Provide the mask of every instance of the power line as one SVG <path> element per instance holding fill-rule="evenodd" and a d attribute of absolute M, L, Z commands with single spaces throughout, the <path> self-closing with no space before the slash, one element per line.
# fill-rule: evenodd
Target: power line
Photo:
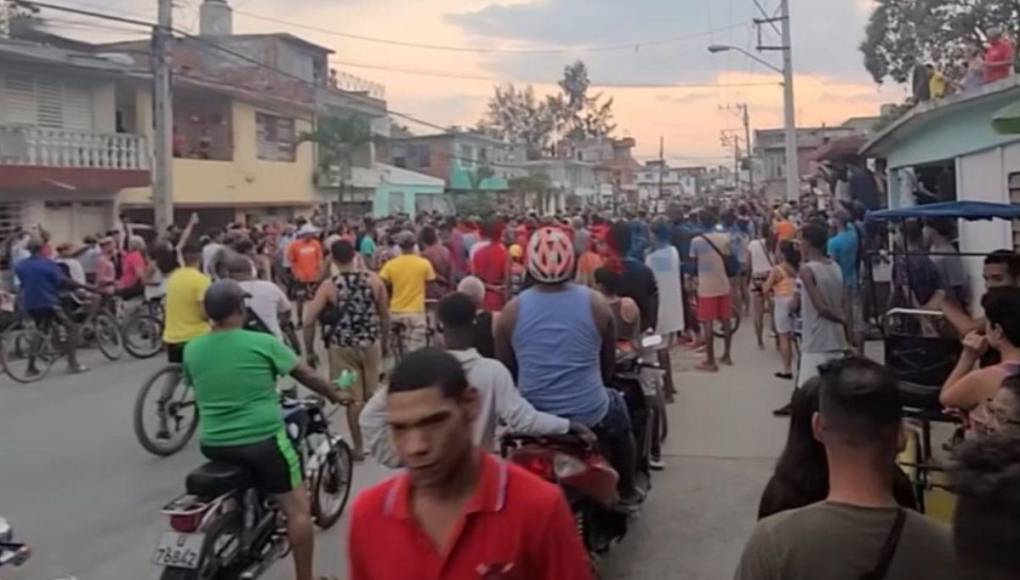
<path fill-rule="evenodd" d="M 737 23 L 697 33 L 668 38 L 646 41 L 635 41 L 623 43 L 582 47 L 500 49 L 502 48 L 473 47 L 420 43 L 348 33 L 252 13 L 235 9 L 233 13 L 254 19 L 298 28 L 347 39 L 412 48 L 457 52 L 493 54 L 539 55 L 560 54 L 575 54 L 581 52 L 602 52 L 632 50 L 637 51 L 644 47 L 656 46 L 681 42 L 687 40 L 709 36 L 713 34 L 745 26 L 747 23 Z"/>
<path fill-rule="evenodd" d="M 331 59 L 331 63 L 347 67 L 386 71 L 414 75 L 453 79 L 502 83 L 511 82 L 520 82 L 532 84 L 554 84 L 558 81 L 540 80 L 514 80 L 496 77 L 476 75 L 468 75 L 438 71 L 415 69 Z M 630 83 L 592 82 L 589 86 L 597 88 L 716 88 L 762 86 L 780 86 L 775 82 L 717 83 Z"/>

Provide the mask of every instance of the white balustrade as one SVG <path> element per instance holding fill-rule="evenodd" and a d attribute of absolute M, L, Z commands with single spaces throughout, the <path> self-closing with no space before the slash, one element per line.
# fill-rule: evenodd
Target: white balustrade
<path fill-rule="evenodd" d="M 0 126 L 0 165 L 10 165 L 117 170 L 149 170 L 150 164 L 147 141 L 144 137 L 130 134 L 108 134 L 28 126 Z"/>

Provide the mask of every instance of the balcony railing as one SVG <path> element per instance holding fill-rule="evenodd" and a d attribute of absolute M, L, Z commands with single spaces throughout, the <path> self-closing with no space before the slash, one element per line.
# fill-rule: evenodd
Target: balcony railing
<path fill-rule="evenodd" d="M 30 126 L 9 126 L 0 126 L 0 165 L 7 165 L 114 170 L 150 170 L 150 160 L 146 139 L 141 136 L 126 134 L 107 134 Z"/>

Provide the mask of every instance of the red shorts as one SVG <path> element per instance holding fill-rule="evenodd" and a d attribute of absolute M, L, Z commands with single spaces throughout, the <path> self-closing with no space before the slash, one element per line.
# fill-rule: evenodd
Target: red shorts
<path fill-rule="evenodd" d="M 697 302 L 697 317 L 699 322 L 723 321 L 728 320 L 732 317 L 732 306 L 731 295 L 726 295 L 707 297 L 698 297 Z"/>

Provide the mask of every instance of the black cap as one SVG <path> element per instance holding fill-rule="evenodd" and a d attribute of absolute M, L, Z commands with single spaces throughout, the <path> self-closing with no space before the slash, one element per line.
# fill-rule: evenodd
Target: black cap
<path fill-rule="evenodd" d="M 210 285 L 206 291 L 203 301 L 205 312 L 213 321 L 221 321 L 236 313 L 243 311 L 245 299 L 249 296 L 238 283 L 232 280 L 220 280 Z"/>

